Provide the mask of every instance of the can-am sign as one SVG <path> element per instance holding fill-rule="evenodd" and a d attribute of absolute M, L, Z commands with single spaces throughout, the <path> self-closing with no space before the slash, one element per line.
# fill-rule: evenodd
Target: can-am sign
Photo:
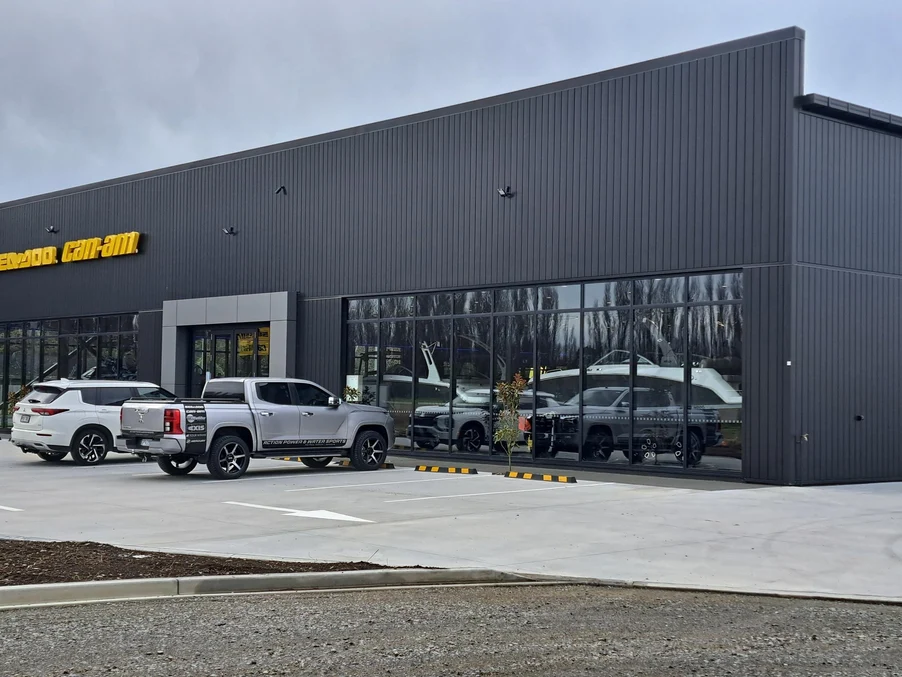
<path fill-rule="evenodd" d="M 21 252 L 0 253 L 0 272 L 50 266 L 62 263 L 68 263 L 137 254 L 140 237 L 139 232 L 119 233 L 102 238 L 98 237 L 65 242 L 60 253 L 60 247 L 52 246 L 33 249 Z"/>

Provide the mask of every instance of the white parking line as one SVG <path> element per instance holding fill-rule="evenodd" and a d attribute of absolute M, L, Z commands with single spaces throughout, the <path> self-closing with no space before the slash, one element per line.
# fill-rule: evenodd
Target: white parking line
<path fill-rule="evenodd" d="M 0 510 L 8 511 L 13 512 L 21 512 L 25 510 L 21 509 L 0 505 Z"/>
<path fill-rule="evenodd" d="M 352 488 L 356 487 L 381 486 L 415 483 L 436 482 L 468 479 L 472 478 L 477 479 L 490 477 L 485 475 L 457 475 L 452 477 L 435 478 L 411 480 L 399 481 L 366 483 L 339 485 L 308 487 L 296 489 L 285 490 L 285 492 L 298 492 L 319 490 L 326 489 Z"/>

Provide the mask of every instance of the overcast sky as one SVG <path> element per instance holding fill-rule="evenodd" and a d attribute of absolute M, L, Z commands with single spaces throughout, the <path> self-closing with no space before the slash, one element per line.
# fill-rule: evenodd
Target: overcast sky
<path fill-rule="evenodd" d="M 0 0 L 0 202 L 214 155 L 265 145 L 567 78 L 792 25 L 807 30 L 806 89 L 902 115 L 902 0 L 275 0 Z"/>

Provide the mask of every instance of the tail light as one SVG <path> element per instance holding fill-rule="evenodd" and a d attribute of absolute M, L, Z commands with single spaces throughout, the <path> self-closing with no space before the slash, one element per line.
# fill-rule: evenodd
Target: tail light
<path fill-rule="evenodd" d="M 524 416 L 519 416 L 518 426 L 520 431 L 527 432 L 531 431 L 531 424 L 530 417 Z"/>
<path fill-rule="evenodd" d="M 181 425 L 181 412 L 177 409 L 166 409 L 164 412 L 164 433 L 171 434 L 184 434 Z"/>
<path fill-rule="evenodd" d="M 68 409 L 37 408 L 32 408 L 31 412 L 36 415 L 43 416 L 53 416 L 68 411 Z"/>

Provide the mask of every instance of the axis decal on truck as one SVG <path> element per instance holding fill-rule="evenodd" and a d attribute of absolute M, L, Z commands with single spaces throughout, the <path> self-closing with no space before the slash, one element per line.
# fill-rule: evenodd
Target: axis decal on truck
<path fill-rule="evenodd" d="M 206 449 L 207 427 L 207 414 L 204 404 L 191 404 L 185 403 L 184 408 L 186 421 L 185 422 L 185 451 L 189 453 L 195 453 L 202 454 Z"/>

